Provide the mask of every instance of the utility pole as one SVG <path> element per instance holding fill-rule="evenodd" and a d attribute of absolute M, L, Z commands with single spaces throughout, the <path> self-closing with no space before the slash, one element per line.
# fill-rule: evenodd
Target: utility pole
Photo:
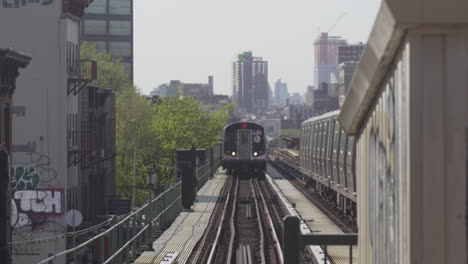
<path fill-rule="evenodd" d="M 11 200 L 10 185 L 10 172 L 9 155 L 6 149 L 3 145 L 0 145 L 0 263 L 4 263 L 7 264 L 11 263 L 11 259 L 10 250 L 8 244 L 11 240 L 11 221 L 10 223 L 11 209 L 9 205 Z"/>
<path fill-rule="evenodd" d="M 133 150 L 133 184 L 132 203 L 132 209 L 135 208 L 136 190 L 136 145 L 134 141 Z"/>
<path fill-rule="evenodd" d="M 136 137 L 137 136 L 133 135 L 133 176 L 132 201 L 132 209 L 135 208 L 136 196 L 136 154 L 137 156 L 136 149 Z M 134 130 L 136 131 L 136 119 L 131 119 L 130 121 L 133 125 Z"/>

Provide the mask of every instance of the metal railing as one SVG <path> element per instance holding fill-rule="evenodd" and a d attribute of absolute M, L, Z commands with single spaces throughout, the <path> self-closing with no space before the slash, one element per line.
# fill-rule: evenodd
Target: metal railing
<path fill-rule="evenodd" d="M 110 228 L 73 248 L 58 253 L 54 255 L 50 253 L 48 258 L 38 263 L 41 264 L 53 264 L 56 259 L 60 257 L 65 257 L 67 262 L 72 261 L 76 263 L 132 263 L 144 250 L 152 250 L 152 246 L 156 229 L 163 230 L 175 219 L 182 209 L 182 184 L 180 180 L 157 197 L 148 202 L 132 213 L 124 217 L 120 221 L 115 219 Z M 204 160 L 191 172 L 194 172 L 197 180 L 196 190 L 201 189 L 204 185 L 221 165 L 220 146 L 206 150 Z M 84 259 L 77 260 L 73 258 L 84 251 Z"/>
<path fill-rule="evenodd" d="M 300 219 L 296 216 L 286 216 L 284 219 L 283 248 L 284 264 L 288 264 L 299 263 L 299 254 L 301 248 L 308 245 L 317 246 L 321 246 L 324 252 L 323 263 L 330 263 L 330 257 L 327 250 L 329 246 L 349 246 L 349 263 L 353 264 L 353 246 L 357 245 L 358 241 L 358 234 L 354 233 L 336 234 L 301 234 L 300 229 Z"/>
<path fill-rule="evenodd" d="M 87 263 L 99 262 L 100 263 L 131 263 L 145 249 L 144 244 L 153 240 L 154 233 L 150 233 L 150 224 L 154 227 L 164 228 L 178 215 L 181 210 L 181 183 L 178 182 L 160 195 L 112 226 L 107 230 L 97 235 L 75 247 L 53 255 L 42 261 L 38 264 L 52 264 L 56 258 L 63 256 L 67 257 L 81 250 L 85 250 Z"/>

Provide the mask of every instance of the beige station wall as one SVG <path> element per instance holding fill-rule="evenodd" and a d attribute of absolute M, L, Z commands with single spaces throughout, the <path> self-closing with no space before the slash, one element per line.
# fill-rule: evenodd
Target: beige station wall
<path fill-rule="evenodd" d="M 428 26 L 417 29 L 407 30 L 399 48 L 381 83 L 378 95 L 369 109 L 358 134 L 356 166 L 358 185 L 358 217 L 360 233 L 359 240 L 361 263 L 467 263 L 467 232 L 466 228 L 468 145 L 468 27 Z"/>

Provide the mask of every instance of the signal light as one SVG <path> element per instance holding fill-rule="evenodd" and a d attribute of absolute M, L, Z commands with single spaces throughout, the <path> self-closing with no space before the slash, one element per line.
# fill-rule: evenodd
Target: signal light
<path fill-rule="evenodd" d="M 242 123 L 242 128 L 244 128 L 244 129 L 248 127 L 248 124 L 246 123 Z"/>

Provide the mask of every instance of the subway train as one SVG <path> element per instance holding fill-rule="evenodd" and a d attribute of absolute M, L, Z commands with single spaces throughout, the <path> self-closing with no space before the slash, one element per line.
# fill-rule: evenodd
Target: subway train
<path fill-rule="evenodd" d="M 356 177 L 354 173 L 355 145 L 354 138 L 346 135 L 338 120 L 339 111 L 334 111 L 319 116 L 308 119 L 301 124 L 299 146 L 292 147 L 284 145 L 269 149 L 269 159 L 282 167 L 293 175 L 303 179 L 307 186 L 311 187 L 324 199 L 334 206 L 351 220 L 356 222 Z"/>
<path fill-rule="evenodd" d="M 318 193 L 334 202 L 339 209 L 346 215 L 354 219 L 356 218 L 356 175 L 354 174 L 355 158 L 355 141 L 353 137 L 346 134 L 338 120 L 339 110 L 316 117 L 311 118 L 305 121 L 301 125 L 301 137 L 299 151 L 299 165 L 305 181 L 311 186 L 315 188 Z"/>
<path fill-rule="evenodd" d="M 222 139 L 223 143 L 222 145 L 223 149 L 222 163 L 223 169 L 226 169 L 228 174 L 233 175 L 242 175 L 255 176 L 254 174 L 260 175 L 265 171 L 266 165 L 266 137 L 264 127 L 256 123 L 250 122 L 237 122 L 226 126 L 223 131 Z"/>

